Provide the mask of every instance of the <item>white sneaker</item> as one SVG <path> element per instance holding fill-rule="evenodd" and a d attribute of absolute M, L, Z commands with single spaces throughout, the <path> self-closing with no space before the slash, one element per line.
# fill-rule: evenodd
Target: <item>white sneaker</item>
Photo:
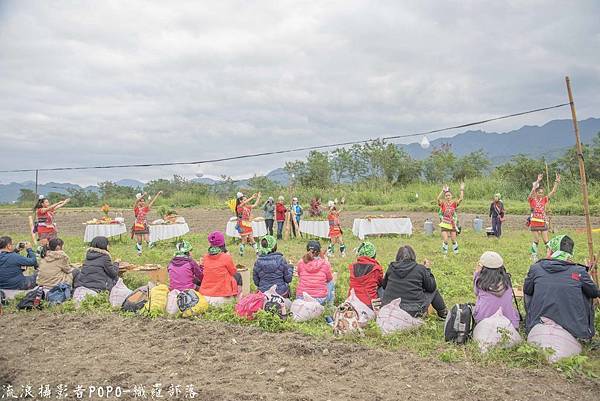
<path fill-rule="evenodd" d="M 344 259 L 346 256 L 346 252 L 342 252 L 341 255 Z"/>

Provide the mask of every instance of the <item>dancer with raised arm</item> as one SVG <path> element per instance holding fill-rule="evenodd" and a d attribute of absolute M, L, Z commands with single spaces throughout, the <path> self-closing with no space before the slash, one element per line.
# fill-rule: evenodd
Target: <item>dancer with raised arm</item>
<path fill-rule="evenodd" d="M 40 247 L 47 248 L 49 241 L 53 239 L 57 238 L 57 229 L 54 220 L 54 215 L 56 211 L 70 202 L 69 198 L 51 205 L 48 199 L 41 194 L 34 208 L 34 212 L 36 213 L 36 225 L 34 225 L 35 232 L 38 234 L 38 239 Z"/>
<path fill-rule="evenodd" d="M 458 200 L 454 200 L 452 193 L 447 185 L 444 186 L 437 198 L 438 204 L 440 208 L 439 211 L 441 235 L 443 241 L 442 248 L 443 253 L 447 256 L 449 245 L 449 237 L 452 241 L 454 254 L 458 254 L 458 248 L 457 235 L 460 231 L 458 220 L 457 209 L 463 200 L 465 184 L 461 182 L 460 187 L 460 196 Z"/>
<path fill-rule="evenodd" d="M 533 263 L 537 262 L 538 247 L 540 238 L 544 241 L 545 246 L 547 246 L 549 239 L 548 230 L 549 230 L 546 211 L 546 206 L 549 202 L 550 198 L 556 194 L 560 180 L 560 176 L 557 172 L 552 190 L 546 196 L 544 188 L 540 184 L 543 178 L 543 174 L 538 174 L 537 180 L 532 185 L 532 189 L 528 197 L 528 202 L 530 206 L 531 213 L 528 221 L 528 225 L 533 236 L 533 241 L 530 249 L 532 261 Z"/>
<path fill-rule="evenodd" d="M 258 248 L 254 240 L 254 235 L 252 227 L 252 209 L 258 206 L 260 201 L 261 193 L 255 193 L 249 199 L 239 191 L 236 197 L 236 214 L 238 221 L 236 227 L 240 235 L 241 239 L 239 250 L 240 257 L 244 255 L 245 247 L 246 244 L 251 245 L 256 253 L 258 254 Z M 250 204 L 251 200 L 255 200 L 254 204 Z"/>
<path fill-rule="evenodd" d="M 142 243 L 145 240 L 149 247 L 153 246 L 149 239 L 149 226 L 147 222 L 147 216 L 151 208 L 155 202 L 162 193 L 160 190 L 148 204 L 145 203 L 145 198 L 147 195 L 145 192 L 136 194 L 136 200 L 133 205 L 135 220 L 132 230 L 132 238 L 136 238 L 136 248 L 138 256 L 141 256 L 143 248 Z"/>

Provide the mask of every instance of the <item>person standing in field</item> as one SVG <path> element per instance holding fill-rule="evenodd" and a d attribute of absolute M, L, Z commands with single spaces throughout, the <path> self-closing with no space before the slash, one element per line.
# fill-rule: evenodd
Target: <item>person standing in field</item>
<path fill-rule="evenodd" d="M 302 238 L 302 234 L 299 231 L 300 221 L 303 214 L 303 209 L 299 203 L 298 199 L 299 198 L 295 197 L 292 199 L 292 203 L 290 209 L 291 216 L 289 217 L 294 220 L 291 223 L 291 227 L 294 238 L 296 238 L 299 233 Z"/>
<path fill-rule="evenodd" d="M 273 236 L 273 229 L 275 214 L 275 203 L 273 197 L 269 197 L 266 203 L 264 204 L 263 209 L 265 221 L 266 226 L 268 235 Z"/>
<path fill-rule="evenodd" d="M 258 254 L 258 249 L 254 239 L 252 224 L 252 211 L 260 202 L 261 193 L 255 193 L 249 199 L 239 191 L 236 198 L 236 207 L 235 207 L 237 218 L 237 229 L 240 235 L 241 239 L 239 250 L 240 256 L 243 256 L 245 251 L 245 245 L 247 244 L 253 247 L 254 251 Z M 251 206 L 250 202 L 255 199 L 255 202 Z"/>
<path fill-rule="evenodd" d="M 329 243 L 327 254 L 329 257 L 333 257 L 335 252 L 335 245 L 339 244 L 340 248 L 341 256 L 344 257 L 346 256 L 345 249 L 345 245 L 343 239 L 343 233 L 340 222 L 339 218 L 342 210 L 337 208 L 335 201 L 329 201 L 328 204 L 329 212 L 327 217 L 329 225 L 329 229 L 330 245 Z"/>
<path fill-rule="evenodd" d="M 492 220 L 492 230 L 494 234 L 497 238 L 500 238 L 502 231 L 502 224 L 504 220 L 505 216 L 505 211 L 503 202 L 502 202 L 500 193 L 496 193 L 490 207 L 489 215 Z"/>
<path fill-rule="evenodd" d="M 528 197 L 528 201 L 531 211 L 530 216 L 528 220 L 528 224 L 533 236 L 533 241 L 530 250 L 533 263 L 535 263 L 538 259 L 538 247 L 540 238 L 543 240 L 546 248 L 549 240 L 548 230 L 549 230 L 546 211 L 546 207 L 551 197 L 554 196 L 557 191 L 560 180 L 560 176 L 557 172 L 552 191 L 545 196 L 544 188 L 540 186 L 540 184 L 543 178 L 543 174 L 538 174 L 537 180 L 532 185 L 532 189 Z"/>
<path fill-rule="evenodd" d="M 51 205 L 48 199 L 41 194 L 34 208 L 34 212 L 36 213 L 36 225 L 34 226 L 34 230 L 38 235 L 38 240 L 41 247 L 46 248 L 50 240 L 57 238 L 57 229 L 54 220 L 54 215 L 56 211 L 70 202 L 69 198 Z"/>
<path fill-rule="evenodd" d="M 132 230 L 132 238 L 136 237 L 136 249 L 139 257 L 141 256 L 143 248 L 142 247 L 142 243 L 144 239 L 150 248 L 153 244 L 149 241 L 149 227 L 147 221 L 147 216 L 151 208 L 155 202 L 162 193 L 162 191 L 159 191 L 148 205 L 145 202 L 146 193 L 136 194 L 136 200 L 133 207 L 134 211 L 135 221 Z"/>
<path fill-rule="evenodd" d="M 283 237 L 283 232 L 285 221 L 285 217 L 287 212 L 287 208 L 285 207 L 284 200 L 285 200 L 283 196 L 279 196 L 275 207 L 277 227 L 277 239 L 282 241 Z"/>
<path fill-rule="evenodd" d="M 458 200 L 454 200 L 452 193 L 447 185 L 444 186 L 437 198 L 438 204 L 440 208 L 439 212 L 441 233 L 442 239 L 443 240 L 442 249 L 444 255 L 447 255 L 449 246 L 449 239 L 451 239 L 453 244 L 453 250 L 454 254 L 458 254 L 458 248 L 457 235 L 460 231 L 460 227 L 458 225 L 458 220 L 457 209 L 461 202 L 463 201 L 465 184 L 461 182 L 460 187 L 460 196 Z M 442 195 L 444 199 L 442 201 Z"/>

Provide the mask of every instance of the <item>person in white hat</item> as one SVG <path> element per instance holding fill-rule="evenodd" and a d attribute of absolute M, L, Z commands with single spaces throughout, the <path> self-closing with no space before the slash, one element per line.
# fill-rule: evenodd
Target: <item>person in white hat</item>
<path fill-rule="evenodd" d="M 268 235 L 273 236 L 273 228 L 275 216 L 275 203 L 273 197 L 269 197 L 263 206 L 264 217 Z"/>
<path fill-rule="evenodd" d="M 239 251 L 240 256 L 244 255 L 246 243 L 254 248 L 255 253 L 258 254 L 258 248 L 254 239 L 252 225 L 252 211 L 260 202 L 261 193 L 260 192 L 253 194 L 249 199 L 239 191 L 237 195 L 235 211 L 236 209 L 237 222 L 236 229 L 240 235 L 241 241 Z M 250 204 L 251 200 L 255 200 L 254 204 Z"/>
<path fill-rule="evenodd" d="M 303 209 L 299 203 L 298 199 L 299 198 L 295 197 L 292 199 L 292 203 L 290 207 L 291 217 L 293 220 L 291 226 L 293 236 L 296 238 L 298 233 L 302 238 L 302 233 L 300 233 L 299 229 L 301 217 L 303 214 Z"/>
<path fill-rule="evenodd" d="M 476 302 L 474 310 L 474 320 L 477 323 L 484 319 L 492 316 L 501 308 L 504 316 L 508 318 L 516 329 L 519 329 L 520 316 L 513 303 L 513 292 L 510 275 L 506 271 L 502 257 L 497 252 L 485 251 L 481 256 L 477 264 L 474 275 L 474 289 L 476 297 Z"/>
<path fill-rule="evenodd" d="M 132 229 L 131 237 L 136 239 L 136 248 L 138 256 L 141 256 L 143 248 L 142 244 L 144 239 L 150 248 L 153 244 L 149 241 L 149 227 L 147 221 L 147 216 L 151 208 L 155 202 L 162 193 L 160 190 L 154 197 L 149 204 L 145 204 L 145 198 L 147 194 L 145 192 L 136 194 L 136 200 L 133 205 L 135 220 Z"/>

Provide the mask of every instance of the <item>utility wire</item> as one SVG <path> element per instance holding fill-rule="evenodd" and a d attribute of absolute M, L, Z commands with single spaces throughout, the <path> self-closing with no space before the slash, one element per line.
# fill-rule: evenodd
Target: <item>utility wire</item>
<path fill-rule="evenodd" d="M 372 139 L 341 142 L 332 144 L 301 147 L 283 150 L 265 152 L 241 155 L 219 158 L 188 162 L 145 163 L 143 164 L 131 164 L 100 166 L 88 166 L 66 167 L 28 169 L 0 170 L 0 173 L 13 173 L 43 171 L 63 171 L 78 170 L 101 169 L 131 168 L 188 165 L 196 165 L 251 158 L 282 154 L 305 151 L 347 146 L 356 144 L 360 144 L 374 141 L 376 139 Z M 558 108 L 570 105 L 570 102 L 557 105 L 530 110 L 464 124 L 438 129 L 423 132 L 389 136 L 378 138 L 384 140 L 391 140 L 432 134 L 450 130 L 484 124 L 490 122 Z"/>

